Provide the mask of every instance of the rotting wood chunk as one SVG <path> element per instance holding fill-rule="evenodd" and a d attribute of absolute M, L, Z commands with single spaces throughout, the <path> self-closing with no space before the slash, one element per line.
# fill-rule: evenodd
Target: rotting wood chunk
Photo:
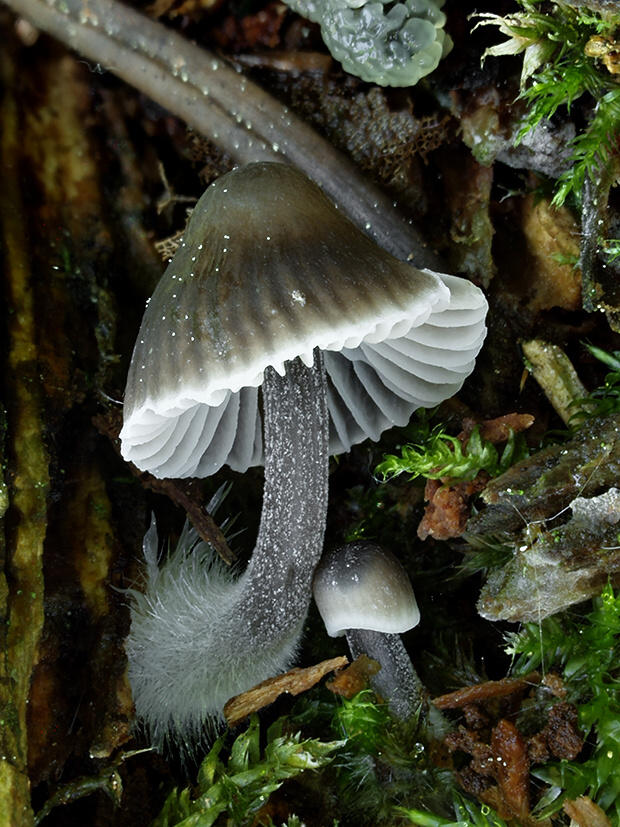
<path fill-rule="evenodd" d="M 530 813 L 532 790 L 529 779 L 531 765 L 557 759 L 574 760 L 582 750 L 584 741 L 578 727 L 578 714 L 575 706 L 561 699 L 550 706 L 546 721 L 539 731 L 527 736 L 522 730 L 519 716 L 530 689 L 541 683 L 540 674 L 533 672 L 523 678 L 507 678 L 466 687 L 433 700 L 433 704 L 439 709 L 461 709 L 465 722 L 446 736 L 444 744 L 451 753 L 463 753 L 470 758 L 462 767 L 462 759 L 453 762 L 455 776 L 464 789 L 495 809 L 503 819 L 518 819 L 523 826 L 533 823 Z M 548 691 L 561 698 L 564 689 L 559 676 Z"/>
<path fill-rule="evenodd" d="M 418 528 L 418 537 L 423 540 L 430 536 L 438 540 L 445 540 L 462 536 L 471 513 L 471 506 L 475 496 L 484 491 L 491 478 L 487 471 L 480 471 L 473 480 L 452 482 L 450 477 L 427 480 L 424 495 L 427 504 L 424 516 Z M 507 441 L 513 433 L 519 433 L 530 427 L 534 421 L 534 417 L 529 414 L 512 413 L 476 424 L 474 419 L 463 419 L 461 432 L 457 437 L 463 445 L 465 451 L 474 426 L 478 425 L 481 437 L 496 445 Z"/>

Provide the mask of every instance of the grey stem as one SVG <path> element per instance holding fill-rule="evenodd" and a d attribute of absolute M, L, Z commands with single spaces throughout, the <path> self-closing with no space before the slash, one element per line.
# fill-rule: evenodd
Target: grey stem
<path fill-rule="evenodd" d="M 409 656 L 399 635 L 360 629 L 351 629 L 346 631 L 346 637 L 351 653 L 354 658 L 364 653 L 381 665 L 381 670 L 371 678 L 371 686 L 376 694 L 389 703 L 390 712 L 400 721 L 408 721 L 426 702 L 426 692 L 412 664 Z"/>
<path fill-rule="evenodd" d="M 182 746 L 198 743 L 214 722 L 221 721 L 224 704 L 232 697 L 292 666 L 296 657 L 311 597 L 311 580 L 322 551 L 326 518 L 328 485 L 328 421 L 325 374 L 321 357 L 317 350 L 313 367 L 305 367 L 299 359 L 288 364 L 284 377 L 267 368 L 263 386 L 265 462 L 264 500 L 257 542 L 249 565 L 239 579 L 234 579 L 217 559 L 205 564 L 205 556 L 180 547 L 164 566 L 157 566 L 154 546 L 147 593 L 133 592 L 132 627 L 126 646 L 129 662 L 129 673 L 137 715 L 149 730 L 153 744 L 161 749 L 167 740 Z"/>
<path fill-rule="evenodd" d="M 263 387 L 263 417 L 265 460 L 265 479 L 260 527 L 254 552 L 242 580 L 245 584 L 244 615 L 257 651 L 262 642 L 286 645 L 298 641 L 307 613 L 312 592 L 311 584 L 314 571 L 322 553 L 328 500 L 328 417 L 325 373 L 321 353 L 316 350 L 314 367 L 308 368 L 298 359 L 287 364 L 286 374 L 282 377 L 272 368 L 266 369 Z"/>
<path fill-rule="evenodd" d="M 416 267 L 443 270 L 439 257 L 427 246 L 418 230 L 405 220 L 385 194 L 366 180 L 352 162 L 265 91 L 213 54 L 191 43 L 187 39 L 115 0 L 2 0 L 11 9 L 99 66 L 116 74 L 222 147 L 239 163 L 265 160 L 287 162 L 296 166 L 321 185 L 326 193 L 355 224 L 386 250 L 402 260 L 411 260 Z"/>

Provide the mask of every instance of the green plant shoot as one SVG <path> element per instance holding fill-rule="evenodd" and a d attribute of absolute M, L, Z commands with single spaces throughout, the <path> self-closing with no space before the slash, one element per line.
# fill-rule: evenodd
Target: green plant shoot
<path fill-rule="evenodd" d="M 516 435 L 511 431 L 510 436 L 501 454 L 493 443 L 481 436 L 479 426 L 474 427 L 465 448 L 460 440 L 445 433 L 442 426 L 437 426 L 429 431 L 426 425 L 426 435 L 420 443 L 403 446 L 400 457 L 393 455 L 386 455 L 376 469 L 376 474 L 386 480 L 407 472 L 412 480 L 420 476 L 430 479 L 472 480 L 482 469 L 492 476 L 497 476 L 516 462 L 528 455 L 526 443 L 521 436 Z"/>
<path fill-rule="evenodd" d="M 520 97 L 528 103 L 528 109 L 517 138 L 517 142 L 541 123 L 553 117 L 561 106 L 570 111 L 573 102 L 587 94 L 592 100 L 589 124 L 573 139 L 570 168 L 561 175 L 557 183 L 553 203 L 558 207 L 571 195 L 579 205 L 586 175 L 594 180 L 597 173 L 617 151 L 616 142 L 620 126 L 620 93 L 615 78 L 600 60 L 607 40 L 613 45 L 615 32 L 620 22 L 620 15 L 603 16 L 584 8 L 577 9 L 563 1 L 544 6 L 539 0 L 517 0 L 522 11 L 504 17 L 494 14 L 479 14 L 479 25 L 497 25 L 502 33 L 509 36 L 509 40 L 488 49 L 482 57 L 524 53 Z"/>
<path fill-rule="evenodd" d="M 247 730 L 237 737 L 232 746 L 228 762 L 224 763 L 220 756 L 227 737 L 226 733 L 217 740 L 199 768 L 196 789 L 174 789 L 152 827 L 211 827 L 222 813 L 226 812 L 235 825 L 246 824 L 266 802 L 270 794 L 279 788 L 287 779 L 295 777 L 304 770 L 315 770 L 331 762 L 333 752 L 344 743 L 340 741 L 322 742 L 316 739 L 302 740 L 299 733 L 292 736 L 282 734 L 282 721 L 277 721 L 267 730 L 267 744 L 261 756 L 259 738 L 259 718 L 254 714 Z"/>
<path fill-rule="evenodd" d="M 508 827 L 507 823 L 501 818 L 488 805 L 480 805 L 466 798 L 455 791 L 452 796 L 455 815 L 458 820 L 454 821 L 433 814 L 429 812 L 416 809 L 409 809 L 402 807 L 396 808 L 400 814 L 409 819 L 410 823 L 422 827 Z"/>
<path fill-rule="evenodd" d="M 620 351 L 609 352 L 590 344 L 585 344 L 587 350 L 603 364 L 612 369 L 605 377 L 603 385 L 595 389 L 584 399 L 575 400 L 575 405 L 579 412 L 571 420 L 571 425 L 581 425 L 586 418 L 616 415 L 620 413 Z"/>

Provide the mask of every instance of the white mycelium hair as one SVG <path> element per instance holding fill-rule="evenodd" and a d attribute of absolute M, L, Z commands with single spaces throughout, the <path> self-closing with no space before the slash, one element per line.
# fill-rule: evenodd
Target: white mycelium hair
<path fill-rule="evenodd" d="M 188 751 L 206 736 L 213 735 L 223 720 L 222 710 L 226 701 L 239 692 L 241 687 L 248 688 L 264 679 L 265 675 L 274 675 L 292 666 L 298 651 L 298 635 L 293 634 L 277 641 L 276 645 L 255 658 L 240 650 L 237 623 L 242 624 L 241 616 L 231 625 L 229 606 L 235 606 L 244 582 L 187 523 L 174 550 L 160 566 L 157 559 L 158 537 L 154 519 L 144 538 L 145 591 L 130 590 L 132 623 L 131 632 L 126 644 L 129 661 L 129 674 L 138 718 L 146 723 L 152 743 L 160 749 L 169 741 Z"/>

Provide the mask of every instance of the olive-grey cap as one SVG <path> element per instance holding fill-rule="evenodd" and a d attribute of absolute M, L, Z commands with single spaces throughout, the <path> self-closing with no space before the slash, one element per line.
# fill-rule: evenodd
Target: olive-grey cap
<path fill-rule="evenodd" d="M 323 350 L 328 382 L 331 453 L 338 453 L 369 437 L 375 441 L 388 426 L 405 425 L 415 408 L 435 405 L 457 392 L 471 371 L 485 335 L 486 300 L 479 289 L 466 280 L 415 269 L 381 250 L 339 212 L 316 185 L 290 166 L 261 162 L 237 168 L 211 185 L 195 207 L 181 245 L 148 303 L 135 347 L 126 388 L 121 446 L 123 457 L 159 477 L 208 476 L 225 464 L 240 472 L 263 461 L 259 388 L 269 365 L 284 375 L 286 362 L 298 357 L 311 366 L 314 347 Z"/>
<path fill-rule="evenodd" d="M 332 637 L 343 635 L 349 630 L 360 629 L 390 634 L 400 634 L 417 625 L 420 619 L 420 614 L 410 581 L 401 563 L 392 553 L 369 541 L 357 541 L 332 550 L 324 555 L 314 575 L 313 584 L 314 598 L 328 633 Z"/>

